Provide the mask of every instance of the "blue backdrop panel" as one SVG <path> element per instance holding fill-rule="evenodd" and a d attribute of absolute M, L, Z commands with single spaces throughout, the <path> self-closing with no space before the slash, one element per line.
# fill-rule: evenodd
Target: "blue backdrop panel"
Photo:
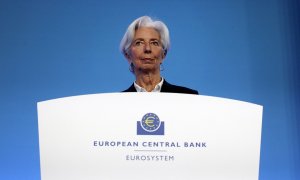
<path fill-rule="evenodd" d="M 171 48 L 164 63 L 163 75 L 169 82 L 197 89 L 201 94 L 236 99 L 264 105 L 260 171 L 260 179 L 265 180 L 299 179 L 300 159 L 299 110 L 300 104 L 299 43 L 300 28 L 299 21 L 300 3 L 296 0 L 198 0 L 163 0 L 142 1 L 134 0 L 121 1 L 117 0 L 104 1 L 94 0 L 51 1 L 39 0 L 24 1 L 20 0 L 0 0 L 0 7 L 0 172 L 0 179 L 13 180 L 26 179 L 31 180 L 40 179 L 38 136 L 38 127 L 36 103 L 44 100 L 68 96 L 96 93 L 117 92 L 125 90 L 135 78 L 128 70 L 128 63 L 119 51 L 119 43 L 128 25 L 135 19 L 143 15 L 148 15 L 161 19 L 168 25 L 171 34 Z"/>

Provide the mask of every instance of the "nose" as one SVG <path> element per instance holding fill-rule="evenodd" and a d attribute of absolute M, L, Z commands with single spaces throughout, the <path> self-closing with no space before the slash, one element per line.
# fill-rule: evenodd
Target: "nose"
<path fill-rule="evenodd" d="M 144 48 L 144 53 L 148 54 L 151 53 L 151 47 L 149 43 L 145 43 Z"/>

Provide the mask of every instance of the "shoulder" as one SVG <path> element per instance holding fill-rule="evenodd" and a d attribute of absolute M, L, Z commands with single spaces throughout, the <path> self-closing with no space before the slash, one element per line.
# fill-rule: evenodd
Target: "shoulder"
<path fill-rule="evenodd" d="M 199 94 L 197 90 L 194 90 L 186 87 L 175 85 L 168 83 L 165 79 L 162 86 L 161 92 L 177 93 L 193 94 Z"/>
<path fill-rule="evenodd" d="M 134 86 L 134 84 L 132 84 L 129 88 L 121 92 L 136 92 L 136 90 Z"/>

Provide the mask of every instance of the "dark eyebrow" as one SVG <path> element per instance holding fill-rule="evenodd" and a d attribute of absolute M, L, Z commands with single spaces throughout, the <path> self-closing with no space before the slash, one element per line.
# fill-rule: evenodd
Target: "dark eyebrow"
<path fill-rule="evenodd" d="M 161 41 L 159 39 L 153 38 L 151 39 L 149 40 L 151 41 L 155 41 L 153 40 L 157 41 Z M 142 38 L 138 38 L 133 41 L 135 41 L 139 40 L 144 41 L 146 40 Z"/>
<path fill-rule="evenodd" d="M 138 38 L 133 41 L 135 41 L 139 40 L 144 41 L 144 39 L 142 38 Z"/>

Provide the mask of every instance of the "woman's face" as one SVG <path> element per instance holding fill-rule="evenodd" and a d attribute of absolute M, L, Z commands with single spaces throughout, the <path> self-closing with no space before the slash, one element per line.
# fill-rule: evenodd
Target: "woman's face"
<path fill-rule="evenodd" d="M 131 43 L 129 54 L 127 54 L 127 58 L 129 62 L 129 63 L 133 63 L 134 72 L 141 71 L 146 72 L 150 72 L 159 73 L 160 71 L 160 65 L 165 57 L 161 42 L 159 33 L 154 29 L 152 28 L 143 27 L 136 30 L 134 38 L 132 44 Z"/>

